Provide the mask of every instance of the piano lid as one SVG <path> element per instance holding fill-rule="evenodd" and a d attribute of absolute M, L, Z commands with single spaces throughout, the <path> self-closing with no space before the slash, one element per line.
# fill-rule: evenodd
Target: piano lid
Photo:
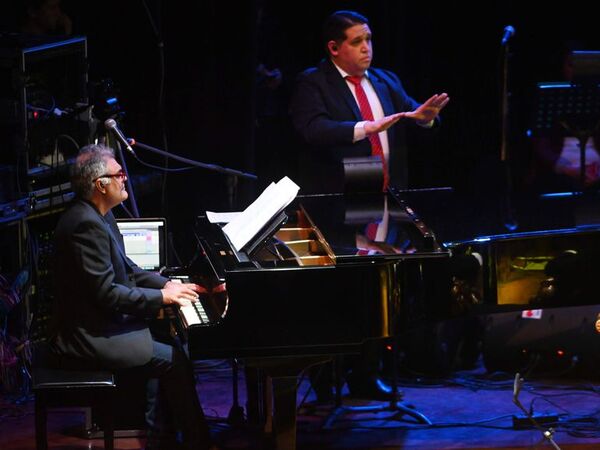
<path fill-rule="evenodd" d="M 529 235 L 553 234 L 600 230 L 600 195 L 594 192 L 565 195 L 541 195 L 533 193 L 514 193 L 510 199 L 500 193 L 493 193 L 489 191 L 467 194 L 454 191 L 449 189 L 419 190 L 396 192 L 396 196 L 412 206 L 423 220 L 434 230 L 439 242 L 449 245 L 466 241 L 504 239 Z"/>
<path fill-rule="evenodd" d="M 270 243 L 251 255 L 233 250 L 218 224 L 209 224 L 205 217 L 200 217 L 196 227 L 196 236 L 209 260 L 222 267 L 213 267 L 219 279 L 225 279 L 225 271 L 252 270 L 264 268 L 283 268 L 297 266 L 331 266 L 343 263 L 367 263 L 371 261 L 439 257 L 449 257 L 449 251 L 439 244 L 431 230 L 405 202 L 388 194 L 376 193 L 372 194 L 321 194 L 299 197 L 285 210 L 289 219 L 275 234 Z"/>
<path fill-rule="evenodd" d="M 298 197 L 298 203 L 314 226 L 318 229 L 334 254 L 337 262 L 360 261 L 367 259 L 385 259 L 403 257 L 409 258 L 413 255 L 421 257 L 446 252 L 438 243 L 433 232 L 405 202 L 388 194 L 372 193 L 370 194 L 330 194 L 303 196 Z"/>

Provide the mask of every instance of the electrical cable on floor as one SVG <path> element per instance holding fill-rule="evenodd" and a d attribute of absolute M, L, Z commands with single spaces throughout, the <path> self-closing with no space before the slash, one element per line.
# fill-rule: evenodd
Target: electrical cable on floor
<path fill-rule="evenodd" d="M 355 422 L 353 425 L 347 426 L 336 426 L 334 430 L 349 430 L 360 429 L 383 430 L 392 428 L 398 430 L 418 430 L 441 429 L 451 428 L 472 427 L 486 428 L 504 430 L 514 430 L 512 424 L 507 426 L 493 425 L 487 425 L 488 422 L 512 418 L 512 413 L 504 415 L 472 422 L 464 422 L 432 424 L 423 424 L 419 423 L 409 424 L 398 424 L 396 421 L 388 426 L 368 425 L 363 425 Z M 360 422 L 375 421 L 383 421 L 379 418 L 374 418 L 370 419 L 361 419 Z M 352 419 L 342 419 L 338 423 L 352 422 Z"/>

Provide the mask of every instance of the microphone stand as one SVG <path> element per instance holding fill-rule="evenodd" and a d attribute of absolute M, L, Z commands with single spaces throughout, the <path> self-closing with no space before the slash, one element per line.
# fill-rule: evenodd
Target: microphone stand
<path fill-rule="evenodd" d="M 553 439 L 554 431 L 555 430 L 551 427 L 545 431 L 534 418 L 531 414 L 522 404 L 519 400 L 518 397 L 524 380 L 523 380 L 518 372 L 515 377 L 513 388 L 513 403 L 520 409 L 524 412 L 526 416 L 535 428 L 542 433 L 544 439 L 548 440 L 552 446 L 556 450 L 561 450 L 560 448 Z"/>
<path fill-rule="evenodd" d="M 125 158 L 122 149 L 121 143 L 117 140 L 113 141 L 110 137 L 110 133 L 107 133 L 105 138 L 107 143 L 110 146 L 117 149 L 118 156 L 122 167 L 123 172 L 126 174 L 126 186 L 128 194 L 128 199 L 130 203 L 132 211 L 131 212 L 121 203 L 127 214 L 131 217 L 139 218 L 140 217 L 134 192 L 133 185 L 130 178 Z"/>
<path fill-rule="evenodd" d="M 501 84 L 501 133 L 500 162 L 504 173 L 504 177 L 506 184 L 505 188 L 506 204 L 507 209 L 506 214 L 505 227 L 512 231 L 518 227 L 512 209 L 511 194 L 512 196 L 512 177 L 510 165 L 509 154 L 509 94 L 508 89 L 509 67 L 509 41 L 510 35 L 501 43 L 502 53 Z"/>
<path fill-rule="evenodd" d="M 130 139 L 130 142 L 133 146 L 159 154 L 193 166 L 206 169 L 228 175 L 255 180 L 259 177 L 250 173 L 243 172 L 233 169 L 222 167 L 218 165 L 204 163 L 179 156 L 137 141 L 134 139 Z"/>
<path fill-rule="evenodd" d="M 508 99 L 508 66 L 509 44 L 507 43 L 502 46 L 502 59 L 501 102 L 501 138 L 500 159 L 503 163 L 507 161 L 508 133 L 508 118 L 509 114 Z"/>

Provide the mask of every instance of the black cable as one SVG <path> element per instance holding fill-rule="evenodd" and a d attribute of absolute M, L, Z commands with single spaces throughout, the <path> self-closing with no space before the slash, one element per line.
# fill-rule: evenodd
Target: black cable
<path fill-rule="evenodd" d="M 181 172 L 194 169 L 198 167 L 190 166 L 179 168 L 172 168 L 157 166 L 143 161 L 136 155 L 135 154 L 135 159 L 142 165 L 153 169 L 158 170 L 165 172 Z"/>
<path fill-rule="evenodd" d="M 168 140 L 166 123 L 165 104 L 165 76 L 166 72 L 165 65 L 165 47 L 162 32 L 162 25 L 160 22 L 162 7 L 162 2 L 159 0 L 157 2 L 157 17 L 158 25 L 154 20 L 151 12 L 145 0 L 142 1 L 150 24 L 157 40 L 158 55 L 159 61 L 159 79 L 158 102 L 158 114 L 164 150 L 168 153 Z M 161 194 L 161 209 L 165 214 L 167 177 L 169 170 L 164 170 Z M 165 169 L 169 164 L 168 157 L 165 157 Z"/>

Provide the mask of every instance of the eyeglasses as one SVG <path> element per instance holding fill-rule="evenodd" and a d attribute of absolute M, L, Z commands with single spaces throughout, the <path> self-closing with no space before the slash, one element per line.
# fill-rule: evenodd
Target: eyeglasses
<path fill-rule="evenodd" d="M 101 178 L 117 178 L 121 180 L 123 180 L 127 177 L 126 173 L 122 170 L 120 170 L 120 171 L 114 174 L 105 174 L 100 176 L 93 180 L 95 181 Z"/>

